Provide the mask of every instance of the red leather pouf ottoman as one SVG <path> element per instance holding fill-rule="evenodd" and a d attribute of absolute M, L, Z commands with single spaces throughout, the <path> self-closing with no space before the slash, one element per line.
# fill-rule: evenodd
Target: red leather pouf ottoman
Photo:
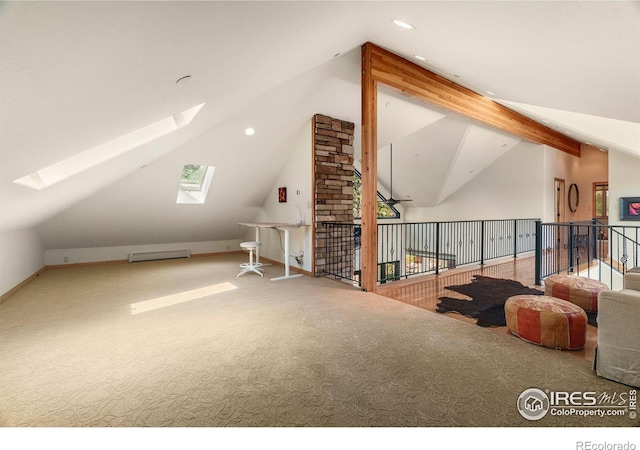
<path fill-rule="evenodd" d="M 603 290 L 609 290 L 608 286 L 602 282 L 584 277 L 560 274 L 548 277 L 544 280 L 545 290 L 545 295 L 566 300 L 581 307 L 586 311 L 593 312 L 597 312 L 598 298 L 598 293 Z"/>
<path fill-rule="evenodd" d="M 514 334 L 524 340 L 535 344 L 550 348 L 574 350 L 583 348 L 586 342 L 587 315 L 582 308 L 570 302 L 549 296 L 531 295 L 519 295 L 508 298 L 505 304 L 505 312 L 507 327 Z"/>

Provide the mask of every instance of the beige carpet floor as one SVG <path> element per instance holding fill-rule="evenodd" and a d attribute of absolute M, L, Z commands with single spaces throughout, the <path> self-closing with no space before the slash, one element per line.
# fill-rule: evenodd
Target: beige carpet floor
<path fill-rule="evenodd" d="M 511 337 L 356 289 L 333 280 L 304 277 L 273 283 L 268 278 L 282 274 L 282 267 L 267 265 L 265 279 L 251 274 L 235 278 L 245 255 L 233 254 L 181 260 L 50 269 L 0 305 L 0 425 L 7 427 L 118 427 L 339 426 L 343 427 L 450 426 L 637 426 L 639 421 L 624 417 L 561 417 L 549 415 L 536 422 L 524 419 L 515 408 L 519 394 L 529 388 L 556 391 L 628 392 L 628 387 L 595 376 L 589 362 L 559 351 L 539 347 Z"/>

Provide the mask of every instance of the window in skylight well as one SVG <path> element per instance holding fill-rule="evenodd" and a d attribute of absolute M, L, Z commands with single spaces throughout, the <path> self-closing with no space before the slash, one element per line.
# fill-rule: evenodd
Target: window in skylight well
<path fill-rule="evenodd" d="M 387 199 L 377 190 L 378 203 L 377 201 L 377 219 L 395 219 L 400 218 L 400 213 L 396 208 L 385 203 Z M 354 189 L 354 219 L 361 219 L 361 173 L 354 169 L 353 187 Z"/>
<path fill-rule="evenodd" d="M 215 169 L 215 167 L 202 165 L 188 164 L 183 166 L 181 179 L 178 192 L 177 203 L 186 204 L 204 204 Z"/>
<path fill-rule="evenodd" d="M 183 167 L 182 177 L 180 185 L 183 190 L 190 191 L 201 191 L 205 178 L 208 166 L 195 165 L 189 164 Z"/>

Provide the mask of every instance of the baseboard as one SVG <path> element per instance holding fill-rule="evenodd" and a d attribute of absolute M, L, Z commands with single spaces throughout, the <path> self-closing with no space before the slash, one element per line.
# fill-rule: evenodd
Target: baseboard
<path fill-rule="evenodd" d="M 83 263 L 74 263 L 54 265 L 49 265 L 45 267 L 48 268 L 54 269 L 62 268 L 68 268 L 81 267 L 90 266 L 105 265 L 118 264 L 129 263 L 129 260 L 110 260 L 108 261 L 85 262 Z"/>
<path fill-rule="evenodd" d="M 195 254 L 191 254 L 191 258 L 203 257 L 207 257 L 223 255 L 227 255 L 234 254 L 243 253 L 243 251 L 241 250 L 235 250 L 231 251 L 219 252 L 201 253 Z"/>
<path fill-rule="evenodd" d="M 45 266 L 48 268 L 68 268 L 89 266 L 102 265 L 129 263 L 129 260 L 125 259 L 120 260 L 113 260 L 97 261 L 78 263 L 72 263 L 51 265 Z M 242 251 L 239 250 L 235 251 L 217 252 L 205 253 L 191 254 L 189 258 L 204 257 L 208 257 L 222 255 L 242 253 Z"/>
<path fill-rule="evenodd" d="M 45 266 L 39 270 L 17 285 L 16 286 L 0 296 L 0 303 L 3 302 L 14 294 L 28 284 L 37 277 L 47 270 L 48 266 Z"/>

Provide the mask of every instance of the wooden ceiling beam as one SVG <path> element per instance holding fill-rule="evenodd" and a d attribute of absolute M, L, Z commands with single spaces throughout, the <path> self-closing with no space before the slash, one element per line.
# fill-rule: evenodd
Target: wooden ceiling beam
<path fill-rule="evenodd" d="M 372 79 L 396 89 L 404 93 L 445 108 L 488 125 L 533 142 L 547 145 L 575 156 L 580 156 L 580 143 L 498 103 L 471 90 L 455 83 L 372 43 L 366 43 L 363 47 L 370 54 L 371 74 Z"/>

